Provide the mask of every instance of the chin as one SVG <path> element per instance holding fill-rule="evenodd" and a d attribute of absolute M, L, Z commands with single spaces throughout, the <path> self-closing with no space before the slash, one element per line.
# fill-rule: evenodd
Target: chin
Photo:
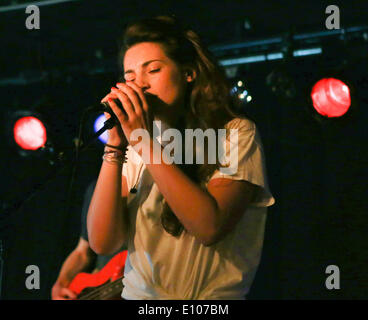
<path fill-rule="evenodd" d="M 158 100 L 156 100 L 156 103 L 152 104 L 152 110 L 154 115 L 157 119 L 162 120 L 162 121 L 172 125 L 173 119 L 176 119 L 178 116 L 178 110 L 183 106 L 178 102 L 180 101 L 174 101 L 170 103 L 164 101 L 158 98 Z"/>

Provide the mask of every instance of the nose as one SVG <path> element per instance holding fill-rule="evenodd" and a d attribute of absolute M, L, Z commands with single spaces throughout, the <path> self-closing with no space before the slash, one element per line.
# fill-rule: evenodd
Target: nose
<path fill-rule="evenodd" d="M 138 76 L 137 74 L 135 81 L 136 85 L 140 87 L 142 90 L 144 92 L 150 88 L 150 86 L 148 82 L 143 76 Z"/>

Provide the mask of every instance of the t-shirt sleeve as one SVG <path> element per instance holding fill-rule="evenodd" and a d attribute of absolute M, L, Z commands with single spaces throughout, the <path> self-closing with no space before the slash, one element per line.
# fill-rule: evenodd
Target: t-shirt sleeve
<path fill-rule="evenodd" d="M 274 204 L 275 200 L 270 191 L 267 179 L 267 174 L 264 151 L 260 136 L 254 122 L 247 119 L 236 118 L 228 123 L 227 128 L 231 130 L 228 138 L 222 142 L 219 146 L 223 154 L 226 155 L 226 160 L 221 161 L 222 164 L 228 163 L 229 167 L 221 167 L 213 173 L 209 180 L 217 178 L 225 178 L 235 180 L 244 180 L 260 187 L 256 196 L 250 204 L 250 206 L 261 207 L 267 207 Z"/>
<path fill-rule="evenodd" d="M 84 195 L 84 199 L 82 208 L 81 221 L 81 235 L 80 235 L 84 240 L 88 241 L 87 222 L 87 216 L 90 202 L 92 198 L 93 194 L 97 181 L 98 180 L 93 180 L 88 186 L 86 190 Z"/>

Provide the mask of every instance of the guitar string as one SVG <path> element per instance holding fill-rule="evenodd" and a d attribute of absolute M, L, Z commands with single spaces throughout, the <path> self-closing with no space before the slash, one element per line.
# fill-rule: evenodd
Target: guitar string
<path fill-rule="evenodd" d="M 102 294 L 98 297 L 96 297 L 92 300 L 106 300 L 110 298 L 115 297 L 119 294 L 121 295 L 121 294 L 123 287 L 118 287 L 108 292 L 106 292 Z"/>
<path fill-rule="evenodd" d="M 117 294 L 121 292 L 123 288 L 122 287 L 118 287 L 114 290 L 111 290 L 111 291 L 100 294 L 98 297 L 94 297 L 93 299 L 90 300 L 104 300 L 108 297 L 113 297 Z"/>
<path fill-rule="evenodd" d="M 124 277 L 122 277 L 112 282 L 107 282 L 97 289 L 89 293 L 87 293 L 78 298 L 78 299 L 83 300 L 91 300 L 98 297 L 101 293 L 102 292 L 110 287 L 114 286 L 118 280 L 119 281 Z"/>
<path fill-rule="evenodd" d="M 94 290 L 93 291 L 82 295 L 77 298 L 79 300 L 92 300 L 94 296 L 94 295 L 98 296 L 99 292 L 105 289 L 105 287 L 111 284 L 108 282 L 104 284 L 99 288 Z"/>
<path fill-rule="evenodd" d="M 112 287 L 117 284 L 115 283 L 123 279 L 123 277 L 121 277 L 119 278 L 113 282 L 108 282 L 104 284 L 99 288 L 93 291 L 94 292 L 87 293 L 78 298 L 80 300 L 92 300 L 96 297 L 97 298 L 100 294 L 100 292 L 106 289 L 108 289 L 108 287 Z M 120 288 L 119 289 L 120 291 Z"/>
<path fill-rule="evenodd" d="M 116 285 L 116 284 L 115 280 L 114 282 L 107 282 L 107 283 L 103 285 L 95 291 L 88 293 L 79 297 L 79 300 L 94 300 L 95 297 L 97 299 L 100 295 L 102 298 L 101 292 L 102 292 L 112 286 Z M 116 281 L 123 279 L 121 278 L 117 280 Z M 120 291 L 120 288 L 119 289 Z M 109 293 L 110 295 L 110 292 Z"/>
<path fill-rule="evenodd" d="M 98 299 L 99 300 L 106 300 L 107 297 L 114 297 L 116 294 L 121 292 L 122 288 L 116 288 L 118 289 L 114 289 L 116 290 L 111 292 L 106 292 L 106 293 L 101 295 Z M 95 300 L 97 300 L 96 298 Z"/>

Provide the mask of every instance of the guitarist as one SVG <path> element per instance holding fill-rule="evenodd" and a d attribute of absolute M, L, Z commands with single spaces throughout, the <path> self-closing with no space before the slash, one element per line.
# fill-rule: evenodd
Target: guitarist
<path fill-rule="evenodd" d="M 87 216 L 89 204 L 92 197 L 97 180 L 93 180 L 89 185 L 85 193 L 83 206 L 82 209 L 81 234 L 77 246 L 69 255 L 64 262 L 62 266 L 57 279 L 52 288 L 51 297 L 54 300 L 66 300 L 77 299 L 77 294 L 68 288 L 75 276 L 81 272 L 96 272 L 104 267 L 110 260 L 114 256 L 119 252 L 123 250 L 123 248 L 111 255 L 104 256 L 98 255 L 90 248 L 89 244 L 86 223 L 87 225 Z M 115 277 L 114 273 L 111 277 Z"/>

